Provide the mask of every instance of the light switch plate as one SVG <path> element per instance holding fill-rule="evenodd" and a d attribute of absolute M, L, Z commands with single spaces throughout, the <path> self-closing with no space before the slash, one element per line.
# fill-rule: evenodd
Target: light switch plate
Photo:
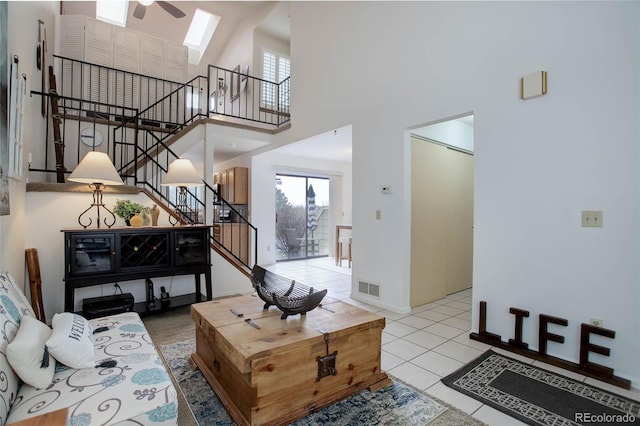
<path fill-rule="evenodd" d="M 547 93 L 547 73 L 544 71 L 538 71 L 526 75 L 521 78 L 521 99 L 525 100 L 536 97 L 541 96 Z"/>
<path fill-rule="evenodd" d="M 582 227 L 603 227 L 603 215 L 602 211 L 582 211 Z"/>

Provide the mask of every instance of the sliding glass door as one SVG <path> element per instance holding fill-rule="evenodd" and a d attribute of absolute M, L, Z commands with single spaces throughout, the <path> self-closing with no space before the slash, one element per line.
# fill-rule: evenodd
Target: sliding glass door
<path fill-rule="evenodd" d="M 276 181 L 276 260 L 288 260 L 322 256 L 329 256 L 329 218 L 330 214 L 329 197 L 329 178 L 276 174 Z"/>

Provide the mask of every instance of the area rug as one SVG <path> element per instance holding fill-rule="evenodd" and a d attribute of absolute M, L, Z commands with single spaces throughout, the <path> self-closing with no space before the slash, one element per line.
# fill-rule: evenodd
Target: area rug
<path fill-rule="evenodd" d="M 293 423 L 296 426 L 306 426 L 333 425 L 337 426 L 378 425 L 389 425 L 424 426 L 448 409 L 444 406 L 432 400 L 423 394 L 401 383 L 394 381 L 393 384 L 375 392 L 363 391 L 309 415 Z M 229 426 L 235 424 L 215 393 L 199 370 L 193 369 L 188 361 L 189 355 L 195 351 L 195 340 L 186 341 L 160 346 L 161 351 L 169 366 L 171 372 L 185 396 L 196 419 L 201 426 L 210 425 Z"/>
<path fill-rule="evenodd" d="M 443 384 L 497 409 L 525 423 L 532 425 L 551 425 L 555 426 L 589 424 L 640 424 L 640 402 L 629 399 L 587 384 L 516 360 L 489 350 L 479 357 L 450 375 L 442 379 Z"/>

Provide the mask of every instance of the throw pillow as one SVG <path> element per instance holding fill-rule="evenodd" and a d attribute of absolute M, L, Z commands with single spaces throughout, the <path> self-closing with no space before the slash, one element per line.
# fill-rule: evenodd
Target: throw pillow
<path fill-rule="evenodd" d="M 23 382 L 38 389 L 45 388 L 52 382 L 54 375 L 56 362 L 54 358 L 47 353 L 45 357 L 45 343 L 49 338 L 52 332 L 50 328 L 44 323 L 35 318 L 25 315 L 22 318 L 18 331 L 12 342 L 7 345 L 6 350 L 9 363 L 13 369 Z"/>
<path fill-rule="evenodd" d="M 93 368 L 95 365 L 95 358 L 93 340 L 93 330 L 91 324 L 83 317 L 73 313 L 66 312 L 55 314 L 52 321 L 52 326 L 53 330 L 51 336 L 46 343 L 50 354 L 59 362 L 69 367 L 77 369 L 82 368 Z"/>

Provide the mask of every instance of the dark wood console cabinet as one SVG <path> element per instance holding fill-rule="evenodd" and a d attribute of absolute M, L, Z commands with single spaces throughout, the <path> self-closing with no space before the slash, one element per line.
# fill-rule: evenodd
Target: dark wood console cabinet
<path fill-rule="evenodd" d="M 65 311 L 74 311 L 74 289 L 95 285 L 156 277 L 195 274 L 195 293 L 171 298 L 171 307 L 202 301 L 201 288 L 201 274 L 205 275 L 206 300 L 212 300 L 211 262 L 210 255 L 210 226 L 198 225 L 194 226 L 91 229 L 63 229 L 65 244 Z M 139 312 L 150 311 L 148 301 L 136 303 L 135 310 Z"/>

